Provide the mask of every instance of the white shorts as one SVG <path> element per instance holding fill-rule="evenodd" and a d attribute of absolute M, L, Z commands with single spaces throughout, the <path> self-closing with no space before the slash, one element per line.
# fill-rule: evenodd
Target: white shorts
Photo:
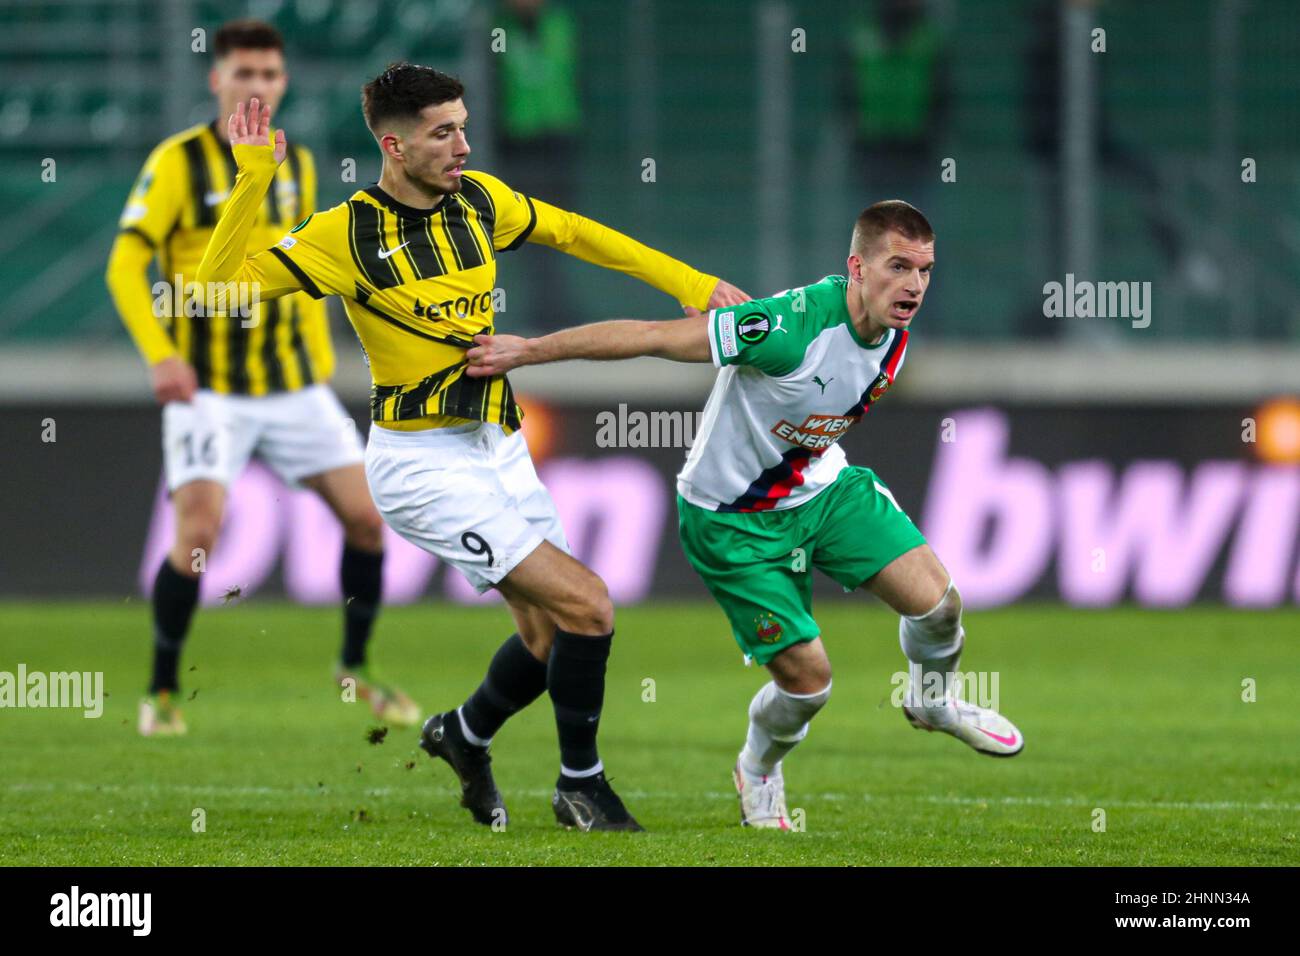
<path fill-rule="evenodd" d="M 296 486 L 302 479 L 363 461 L 363 453 L 356 425 L 327 384 L 319 383 L 297 390 L 261 396 L 229 395 L 201 389 L 190 402 L 169 402 L 163 409 L 163 453 L 169 492 L 195 480 L 215 480 L 228 488 L 254 455 L 266 463 L 290 486 Z"/>
<path fill-rule="evenodd" d="M 404 432 L 372 425 L 366 450 L 366 472 L 371 495 L 384 521 L 406 540 L 458 569 L 481 594 L 497 584 L 545 540 L 569 554 L 569 546 L 551 497 L 537 476 L 521 431 L 508 436 L 498 424 L 481 423 L 465 426 Z"/>

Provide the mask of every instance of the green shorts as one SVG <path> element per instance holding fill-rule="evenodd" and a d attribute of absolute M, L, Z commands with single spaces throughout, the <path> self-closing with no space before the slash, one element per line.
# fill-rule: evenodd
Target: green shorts
<path fill-rule="evenodd" d="M 851 591 L 905 552 L 925 543 L 924 537 L 870 469 L 849 466 L 842 470 L 833 483 L 810 501 L 790 509 L 747 513 L 709 511 L 677 497 L 681 545 L 686 555 L 728 617 L 735 637 L 746 657 L 764 665 L 787 647 L 817 638 L 821 633 L 812 615 L 812 568 L 817 568 Z"/>

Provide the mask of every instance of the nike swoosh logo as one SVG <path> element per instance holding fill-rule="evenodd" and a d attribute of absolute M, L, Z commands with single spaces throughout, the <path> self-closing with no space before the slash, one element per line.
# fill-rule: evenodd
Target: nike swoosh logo
<path fill-rule="evenodd" d="M 385 260 L 409 244 L 409 241 L 408 241 L 390 250 L 379 250 L 378 255 L 381 260 Z"/>
<path fill-rule="evenodd" d="M 1001 736 L 983 728 L 976 728 L 991 738 L 1007 746 L 1014 746 L 1017 742 L 1017 737 L 1013 734 L 1008 737 Z"/>
<path fill-rule="evenodd" d="M 593 818 L 588 818 L 584 819 L 580 806 L 567 797 L 561 796 L 574 819 L 577 826 L 582 832 L 589 832 L 591 826 L 593 822 Z"/>

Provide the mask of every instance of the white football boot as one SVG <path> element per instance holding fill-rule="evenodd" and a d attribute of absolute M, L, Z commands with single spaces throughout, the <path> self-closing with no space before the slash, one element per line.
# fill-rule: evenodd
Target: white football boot
<path fill-rule="evenodd" d="M 739 796 L 742 825 L 759 828 L 768 828 L 786 831 L 791 830 L 785 799 L 782 769 L 779 762 L 771 774 L 757 776 L 746 773 L 738 760 L 733 770 L 733 779 Z"/>
<path fill-rule="evenodd" d="M 1020 753 L 1024 746 L 1024 737 L 1015 725 L 996 711 L 969 703 L 952 695 L 947 696 L 942 706 L 927 707 L 915 706 L 910 689 L 902 709 L 904 715 L 914 728 L 948 733 L 981 753 L 1001 757 L 1009 757 Z"/>
<path fill-rule="evenodd" d="M 170 691 L 164 690 L 141 699 L 138 712 L 138 732 L 143 736 L 179 736 L 187 733 L 187 728 L 179 708 L 174 702 Z"/>

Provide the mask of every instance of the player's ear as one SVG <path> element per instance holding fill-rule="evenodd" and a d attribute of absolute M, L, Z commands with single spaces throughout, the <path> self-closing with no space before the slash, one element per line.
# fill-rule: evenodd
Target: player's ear
<path fill-rule="evenodd" d="M 391 156 L 397 159 L 403 158 L 402 140 L 396 134 L 390 133 L 385 133 L 380 139 L 381 151 L 387 156 Z"/>
<path fill-rule="evenodd" d="M 219 69 L 215 66 L 210 69 L 208 76 L 209 90 L 214 96 L 218 93 L 219 87 Z"/>

